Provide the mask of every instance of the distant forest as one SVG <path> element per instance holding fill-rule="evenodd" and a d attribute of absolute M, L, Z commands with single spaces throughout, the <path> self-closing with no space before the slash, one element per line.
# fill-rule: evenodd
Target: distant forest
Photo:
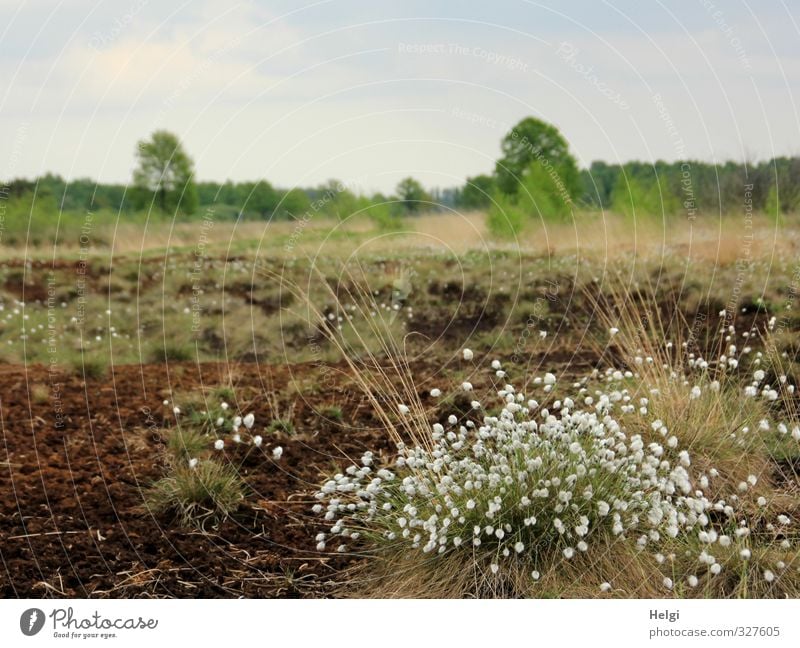
<path fill-rule="evenodd" d="M 753 209 L 772 212 L 777 206 L 783 214 L 800 209 L 800 157 L 782 157 L 749 166 L 731 161 L 717 166 L 704 162 L 630 162 L 623 166 L 597 161 L 579 172 L 581 193 L 574 202 L 578 208 L 626 210 L 627 202 L 648 213 L 665 211 L 730 212 L 742 207 L 745 185 L 752 185 Z M 286 190 L 275 188 L 267 180 L 233 183 L 197 182 L 198 212 L 213 206 L 220 218 L 286 218 L 299 217 L 337 186 L 336 180 L 321 187 Z M 68 183 L 58 175 L 48 174 L 35 179 L 14 179 L 0 189 L 0 197 L 10 200 L 23 199 L 29 203 L 35 191 L 38 200 L 55 203 L 61 211 L 109 211 L 133 212 L 148 209 L 151 196 L 132 185 L 97 183 L 90 179 L 77 179 Z M 492 176 L 471 177 L 463 187 L 430 190 L 424 199 L 446 208 L 481 209 L 490 206 L 493 188 Z M 341 199 L 332 199 L 322 211 L 330 213 Z M 394 196 L 371 196 L 372 201 L 398 199 Z"/>
<path fill-rule="evenodd" d="M 441 209 L 487 210 L 491 224 L 503 222 L 515 228 L 536 217 L 564 219 L 574 210 L 608 210 L 634 216 L 684 215 L 692 218 L 702 213 L 729 213 L 743 210 L 762 211 L 775 218 L 800 210 L 800 157 L 782 157 L 753 164 L 730 162 L 717 165 L 699 161 L 611 164 L 597 160 L 587 169 L 579 169 L 565 139 L 555 126 L 529 116 L 518 123 L 501 141 L 501 155 L 491 173 L 468 178 L 463 187 L 425 189 L 419 181 L 410 177 L 401 180 L 392 195 L 363 195 L 335 179 L 317 187 L 281 189 L 262 179 L 246 182 L 196 182 L 193 161 L 175 134 L 159 130 L 136 145 L 137 167 L 130 185 L 97 183 L 90 179 L 66 180 L 50 173 L 35 179 L 15 179 L 0 185 L 0 216 L 25 217 L 33 204 L 37 215 L 93 211 L 177 215 L 187 218 L 199 218 L 213 210 L 215 219 L 299 219 L 312 212 L 344 219 L 362 213 L 390 227 L 400 216 Z"/>

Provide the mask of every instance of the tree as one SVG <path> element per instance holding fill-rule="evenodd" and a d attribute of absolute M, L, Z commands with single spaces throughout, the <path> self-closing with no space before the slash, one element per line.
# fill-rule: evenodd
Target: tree
<path fill-rule="evenodd" d="M 458 198 L 458 206 L 464 209 L 485 209 L 491 204 L 491 197 L 495 189 L 495 183 L 494 178 L 488 175 L 480 175 L 467 178 L 466 182 Z"/>
<path fill-rule="evenodd" d="M 327 215 L 332 216 L 343 222 L 359 210 L 359 197 L 347 188 L 341 180 L 331 179 L 324 184 L 318 187 L 313 193 L 312 198 L 312 205 L 316 204 L 318 210 Z"/>
<path fill-rule="evenodd" d="M 196 210 L 198 203 L 197 191 L 193 177 L 193 162 L 184 149 L 177 136 L 167 131 L 160 130 L 153 133 L 150 139 L 138 142 L 137 147 L 138 166 L 134 173 L 134 183 L 142 192 L 152 194 L 156 204 L 163 212 L 174 212 L 179 210 L 191 215 Z"/>
<path fill-rule="evenodd" d="M 645 164 L 631 163 L 623 167 L 624 173 L 620 173 L 613 189 L 611 202 L 613 210 L 631 219 L 646 217 L 659 217 L 677 214 L 681 208 L 681 203 L 678 197 L 669 191 L 669 187 L 665 181 L 658 176 L 656 168 Z"/>
<path fill-rule="evenodd" d="M 294 219 L 299 220 L 307 216 L 311 208 L 311 203 L 308 195 L 302 189 L 294 188 L 279 194 L 279 199 L 278 204 L 274 213 L 276 218 Z"/>
<path fill-rule="evenodd" d="M 576 160 L 571 154 L 567 143 L 556 127 L 533 117 L 527 117 L 522 120 L 508 132 L 501 142 L 502 157 L 496 163 L 495 173 L 499 189 L 504 193 L 511 195 L 515 194 L 534 163 L 538 164 L 556 173 L 570 196 L 577 196 L 581 188 Z"/>
<path fill-rule="evenodd" d="M 247 213 L 252 212 L 256 212 L 263 218 L 270 216 L 277 206 L 280 197 L 270 183 L 265 180 L 253 182 L 245 182 L 235 185 L 236 201 L 237 207 L 242 211 Z"/>
<path fill-rule="evenodd" d="M 430 202 L 430 197 L 423 187 L 420 182 L 411 177 L 407 177 L 399 182 L 396 189 L 397 196 L 403 205 L 407 212 L 415 212 L 424 207 L 423 203 Z"/>

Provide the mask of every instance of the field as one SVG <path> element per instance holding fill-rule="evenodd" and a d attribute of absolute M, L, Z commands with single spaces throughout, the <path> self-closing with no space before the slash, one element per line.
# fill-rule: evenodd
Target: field
<path fill-rule="evenodd" d="M 239 223 L 75 223 L 56 239 L 0 246 L 0 555 L 2 596 L 159 597 L 485 596 L 764 597 L 797 596 L 799 591 L 800 443 L 794 386 L 798 375 L 800 314 L 794 303 L 799 275 L 800 237 L 794 227 L 728 216 L 689 223 L 635 222 L 614 214 L 582 213 L 575 223 L 531 225 L 516 241 L 495 241 L 486 233 L 484 214 L 433 214 L 407 218 L 399 230 L 381 230 L 367 222 Z M 338 472 L 340 486 L 373 474 L 346 467 L 392 465 L 399 441 L 442 456 L 428 433 L 435 422 L 503 418 L 506 380 L 535 395 L 537 408 L 589 410 L 600 393 L 622 395 L 621 426 L 658 445 L 657 458 L 681 447 L 693 455 L 688 480 L 718 507 L 703 511 L 705 522 L 683 521 L 682 501 L 672 501 L 681 529 L 638 546 L 633 531 L 624 543 L 592 519 L 592 533 L 519 535 L 514 546 L 534 546 L 535 562 L 524 562 L 504 545 L 501 524 L 486 533 L 485 549 L 423 551 L 392 532 L 396 517 L 363 519 L 334 503 L 322 485 Z M 649 484 L 647 475 L 629 486 L 633 503 Z M 334 542 L 329 531 L 342 516 L 341 530 L 349 542 Z M 604 550 L 586 552 L 584 538 Z M 670 429 L 660 442 L 656 422 Z M 344 503 L 357 486 L 340 489 Z M 590 462 L 592 448 L 574 450 Z"/>

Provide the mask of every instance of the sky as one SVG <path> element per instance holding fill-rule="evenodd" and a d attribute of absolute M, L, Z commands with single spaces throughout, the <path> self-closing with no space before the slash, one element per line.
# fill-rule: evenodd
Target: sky
<path fill-rule="evenodd" d="M 429 187 L 458 186 L 466 177 L 491 172 L 504 133 L 529 114 L 558 126 L 580 164 L 686 159 L 751 161 L 800 154 L 800 0 L 549 1 L 505 0 L 291 0 L 254 1 L 76 0 L 0 0 L 0 113 L 5 135 L 0 158 L 0 180 L 56 172 L 68 179 L 91 177 L 103 182 L 130 182 L 136 143 L 158 128 L 176 132 L 194 159 L 198 180 L 266 180 L 279 187 L 314 186 L 334 177 L 363 192 L 390 191 L 401 178 L 412 174 Z"/>

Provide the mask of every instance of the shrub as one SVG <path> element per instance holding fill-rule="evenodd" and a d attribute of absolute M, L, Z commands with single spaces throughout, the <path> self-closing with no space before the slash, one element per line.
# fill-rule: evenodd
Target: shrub
<path fill-rule="evenodd" d="M 526 220 L 526 214 L 524 210 L 516 205 L 512 199 L 499 195 L 497 195 L 492 202 L 487 215 L 487 226 L 490 233 L 496 237 L 505 238 L 516 238 L 523 230 Z"/>

